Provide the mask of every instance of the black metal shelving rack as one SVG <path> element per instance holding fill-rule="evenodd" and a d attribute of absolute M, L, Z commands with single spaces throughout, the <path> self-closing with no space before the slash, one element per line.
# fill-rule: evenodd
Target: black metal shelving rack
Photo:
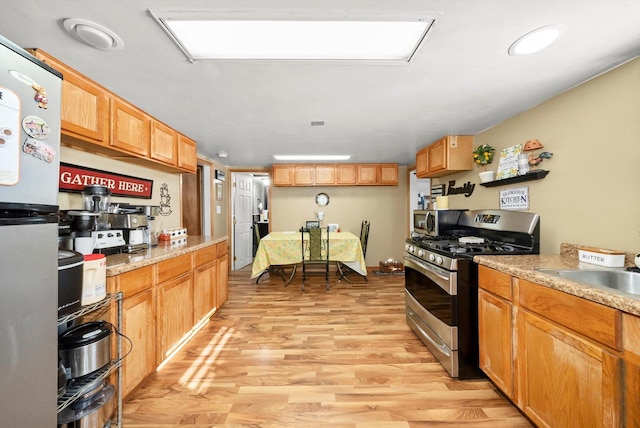
<path fill-rule="evenodd" d="M 117 369 L 116 401 L 117 400 L 116 418 L 110 421 L 111 426 L 117 428 L 122 428 L 122 406 L 123 402 L 122 389 L 122 373 L 120 369 L 122 362 L 122 334 L 117 334 L 117 355 L 109 364 L 93 373 L 82 378 L 82 382 L 67 388 L 66 392 L 57 400 L 57 412 L 59 413 L 90 389 L 90 387 L 100 381 L 105 380 Z M 122 332 L 122 308 L 123 292 L 117 292 L 119 293 L 109 294 L 102 300 L 91 305 L 87 305 L 76 311 L 58 319 L 58 326 L 65 324 L 80 317 L 97 311 L 111 305 L 114 301 L 117 302 L 117 329 L 118 333 Z"/>

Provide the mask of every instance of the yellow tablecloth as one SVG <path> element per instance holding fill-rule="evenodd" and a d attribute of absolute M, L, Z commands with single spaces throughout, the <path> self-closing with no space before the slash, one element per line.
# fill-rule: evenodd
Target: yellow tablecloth
<path fill-rule="evenodd" d="M 272 232 L 261 239 L 252 266 L 252 279 L 258 276 L 271 265 L 282 265 L 302 263 L 301 246 L 301 232 L 295 232 Z M 330 260 L 343 262 L 351 268 L 362 275 L 366 275 L 366 266 L 359 238 L 350 232 L 331 232 L 329 238 L 330 245 L 329 250 Z"/>

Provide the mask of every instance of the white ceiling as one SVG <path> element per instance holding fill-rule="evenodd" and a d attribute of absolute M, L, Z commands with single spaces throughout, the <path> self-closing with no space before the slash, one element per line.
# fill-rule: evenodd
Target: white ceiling
<path fill-rule="evenodd" d="M 183 0 L 1 0 L 0 33 L 24 48 L 39 47 L 166 123 L 198 141 L 198 153 L 229 166 L 266 166 L 274 163 L 272 154 L 352 154 L 351 162 L 396 162 L 405 166 L 415 163 L 415 152 L 445 134 L 475 134 L 640 54 L 640 0 L 597 0 Z M 206 61 L 191 63 L 148 13 L 149 9 L 156 11 L 183 10 L 251 17 L 373 16 L 436 16 L 435 26 L 412 62 L 404 65 L 368 65 L 306 62 Z M 107 52 L 92 48 L 67 35 L 60 22 L 66 18 L 84 18 L 113 30 L 126 43 L 123 50 Z M 557 43 L 537 54 L 512 58 L 507 53 L 510 44 L 525 33 L 548 24 L 565 24 L 569 29 Z M 324 121 L 326 126 L 310 126 L 311 121 Z M 229 153 L 226 159 L 216 158 L 219 152 Z"/>

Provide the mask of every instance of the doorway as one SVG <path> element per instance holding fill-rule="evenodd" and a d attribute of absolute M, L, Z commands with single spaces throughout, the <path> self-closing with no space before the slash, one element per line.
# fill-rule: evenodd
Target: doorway
<path fill-rule="evenodd" d="M 231 171 L 231 220 L 230 229 L 232 258 L 233 262 L 231 264 L 232 270 L 239 270 L 253 263 L 253 258 L 257 244 L 256 229 L 263 231 L 268 231 L 269 220 L 268 216 L 269 206 L 269 173 L 265 171 L 241 171 Z"/>

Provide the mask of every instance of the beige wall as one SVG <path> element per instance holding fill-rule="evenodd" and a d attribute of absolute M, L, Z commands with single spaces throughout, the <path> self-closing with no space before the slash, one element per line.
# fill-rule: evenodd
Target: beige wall
<path fill-rule="evenodd" d="M 407 167 L 399 167 L 399 186 L 360 186 L 338 187 L 272 187 L 270 219 L 272 231 L 298 230 L 308 220 L 314 220 L 316 211 L 321 210 L 326 214 L 323 224 L 338 223 L 342 231 L 350 231 L 358 237 L 362 220 L 369 220 L 371 224 L 366 257 L 367 266 L 377 266 L 378 262 L 389 259 L 402 260 L 407 227 Z M 315 195 L 320 192 L 326 192 L 330 198 L 329 205 L 321 209 L 315 205 Z"/>
<path fill-rule="evenodd" d="M 103 170 L 118 174 L 123 174 L 146 179 L 153 180 L 153 190 L 151 199 L 115 197 L 111 198 L 112 203 L 125 203 L 145 205 L 160 205 L 160 188 L 162 184 L 167 183 L 171 198 L 169 202 L 171 214 L 159 216 L 162 228 L 172 228 L 181 226 L 180 181 L 180 174 L 172 174 L 121 161 L 116 160 L 65 147 L 61 148 L 61 161 L 66 163 Z M 58 203 L 61 210 L 74 209 L 83 209 L 83 202 L 80 194 L 59 192 Z"/>
<path fill-rule="evenodd" d="M 541 253 L 558 253 L 560 242 L 576 243 L 637 253 L 640 249 L 640 193 L 635 187 L 640 184 L 640 58 L 593 79 L 530 110 L 517 115 L 477 135 L 475 145 L 486 143 L 495 147 L 497 152 L 503 148 L 538 138 L 544 145 L 544 150 L 554 153 L 553 159 L 543 161 L 539 168 L 551 171 L 545 179 L 508 186 L 488 188 L 480 186 L 476 170 L 434 180 L 443 184 L 454 178 L 457 186 L 469 181 L 477 184 L 473 194 L 469 199 L 459 195 L 450 197 L 450 208 L 499 208 L 498 190 L 528 185 L 530 194 L 530 211 L 541 215 Z M 497 158 L 490 167 L 497 168 Z"/>

